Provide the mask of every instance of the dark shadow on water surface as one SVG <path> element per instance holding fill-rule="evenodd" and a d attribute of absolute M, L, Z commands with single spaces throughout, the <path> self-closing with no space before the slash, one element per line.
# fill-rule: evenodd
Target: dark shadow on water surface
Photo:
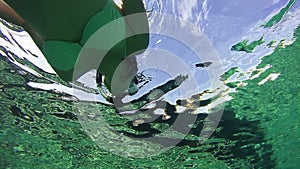
<path fill-rule="evenodd" d="M 214 155 L 217 159 L 225 162 L 233 168 L 239 168 L 236 160 L 243 160 L 252 167 L 257 168 L 275 168 L 275 159 L 271 159 L 273 153 L 271 144 L 267 142 L 263 129 L 260 126 L 260 121 L 248 121 L 244 119 L 241 120 L 235 117 L 235 114 L 231 108 L 226 107 L 223 113 L 223 115 L 217 129 L 207 141 L 203 145 L 198 140 L 184 139 L 180 140 L 175 138 L 165 137 L 150 139 L 154 136 L 163 132 L 157 129 L 153 128 L 151 124 L 164 123 L 172 127 L 172 129 L 183 133 L 188 126 L 184 121 L 175 127 L 171 126 L 176 120 L 178 114 L 174 113 L 175 108 L 171 105 L 167 105 L 168 114 L 172 117 L 168 120 L 163 120 L 156 116 L 152 116 L 153 119 L 147 119 L 144 124 L 134 127 L 131 123 L 127 123 L 129 127 L 139 131 L 147 132 L 148 133 L 139 135 L 123 131 L 118 131 L 129 137 L 139 139 L 147 138 L 165 147 L 171 146 L 178 143 L 176 146 L 182 146 L 195 147 L 199 148 L 199 152 L 189 152 L 191 153 L 208 152 Z M 195 125 L 190 131 L 188 135 L 199 136 L 203 127 L 203 122 L 207 115 L 203 114 L 194 115 L 187 113 L 183 117 L 187 119 L 187 122 L 190 122 L 189 118 L 196 118 Z"/>

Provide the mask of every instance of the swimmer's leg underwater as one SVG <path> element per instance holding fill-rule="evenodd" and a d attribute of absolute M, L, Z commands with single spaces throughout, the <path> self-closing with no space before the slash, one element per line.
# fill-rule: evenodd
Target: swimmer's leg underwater
<path fill-rule="evenodd" d="M 115 93 L 120 93 L 125 90 L 130 86 L 128 93 L 131 94 L 135 93 L 138 90 L 134 84 L 136 76 L 135 76 L 138 70 L 135 56 L 144 52 L 147 47 L 149 43 L 149 28 L 148 21 L 145 8 L 142 0 L 125 0 L 123 3 L 121 12 L 124 17 L 127 38 L 120 42 L 115 47 L 110 50 L 101 63 L 99 69 L 108 67 L 104 65 L 114 65 L 107 69 L 102 71 L 107 71 L 105 75 L 109 77 L 104 79 L 107 87 Z M 115 56 L 120 56 L 120 54 L 112 54 L 117 51 L 118 47 L 117 46 L 122 44 L 124 41 L 126 51 L 125 52 L 125 57 L 120 59 L 115 59 L 114 55 Z M 119 82 L 118 81 L 123 83 L 123 88 Z"/>

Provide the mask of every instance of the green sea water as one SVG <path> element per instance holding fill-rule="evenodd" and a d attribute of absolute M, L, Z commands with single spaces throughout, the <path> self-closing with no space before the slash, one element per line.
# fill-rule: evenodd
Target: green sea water
<path fill-rule="evenodd" d="M 2 57 L 0 64 L 1 72 L 1 147 L 1 156 L 0 163 L 3 168 L 109 168 L 142 168 L 146 167 L 157 168 L 189 168 L 193 167 L 204 168 L 224 168 L 228 167 L 239 168 L 265 168 L 273 167 L 282 168 L 298 168 L 299 164 L 300 152 L 299 141 L 300 133 L 299 118 L 300 106 L 299 93 L 300 89 L 299 80 L 299 63 L 300 33 L 299 28 L 295 34 L 296 41 L 291 45 L 284 48 L 278 47 L 273 54 L 266 56 L 258 67 L 271 63 L 273 67 L 262 74 L 259 78 L 252 80 L 247 80 L 248 86 L 237 88 L 238 92 L 231 94 L 234 99 L 226 103 L 225 111 L 221 122 L 216 132 L 208 142 L 202 145 L 187 141 L 165 153 L 150 158 L 140 159 L 124 159 L 102 150 L 83 132 L 80 125 L 72 111 L 72 102 L 60 101 L 55 94 L 44 91 L 32 90 L 26 86 L 26 80 L 34 77 L 17 73 L 18 69 L 10 64 Z M 273 82 L 258 87 L 257 83 L 273 72 L 281 72 L 280 78 Z M 108 115 L 115 116 L 115 111 L 108 108 Z M 111 121 L 118 120 L 122 125 L 122 119 L 115 118 Z"/>
<path fill-rule="evenodd" d="M 232 100 L 226 102 L 221 120 L 213 135 L 203 144 L 199 142 L 199 133 L 206 115 L 189 115 L 197 120 L 191 127 L 189 134 L 176 146 L 167 151 L 157 155 L 145 158 L 124 158 L 102 149 L 86 134 L 79 121 L 78 114 L 74 114 L 74 101 L 66 101 L 66 94 L 42 90 L 37 90 L 28 86 L 27 82 L 32 81 L 43 83 L 50 79 L 54 79 L 58 82 L 67 85 L 56 76 L 44 73 L 33 65 L 28 65 L 42 74 L 44 78 L 37 78 L 11 63 L 10 54 L 14 55 L 2 47 L 1 52 L 7 55 L 0 58 L 0 108 L 0 168 L 90 168 L 111 169 L 126 168 L 179 168 L 219 169 L 228 168 L 265 168 L 296 169 L 300 167 L 300 86 L 299 82 L 300 78 L 300 28 L 296 28 L 294 35 L 294 40 L 292 44 L 279 43 L 273 53 L 263 57 L 262 62 L 255 68 L 258 70 L 268 65 L 273 65 L 256 78 L 244 80 L 247 85 L 240 86 L 238 82 L 225 83 L 229 87 L 237 90 L 231 93 Z M 150 123 L 146 130 L 132 126 L 129 117 L 119 116 L 113 106 L 98 104 L 97 108 L 104 112 L 104 118 L 115 130 L 125 133 L 133 137 L 166 130 L 172 124 L 156 120 Z M 238 72 L 238 68 L 234 67 L 226 72 L 220 78 L 225 81 Z M 280 74 L 277 79 L 262 83 L 270 74 Z M 177 133 L 169 134 L 166 138 L 170 140 L 178 139 Z M 87 106 L 85 111 L 92 111 L 96 108 Z M 251 75 L 260 74 L 257 70 Z M 21 59 L 17 62 L 24 63 Z"/>

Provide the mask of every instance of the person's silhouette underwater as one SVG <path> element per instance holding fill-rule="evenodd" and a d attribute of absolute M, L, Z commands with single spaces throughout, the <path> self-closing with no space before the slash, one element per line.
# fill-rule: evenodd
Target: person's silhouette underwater
<path fill-rule="evenodd" d="M 32 0 L 28 1 L 12 0 L 0 0 L 0 17 L 8 21 L 21 26 L 29 33 L 50 64 L 56 72 L 63 80 L 70 81 L 75 80 L 82 75 L 92 69 L 97 69 L 99 73 L 104 76 L 104 83 L 113 96 L 121 95 L 131 87 L 133 79 L 137 72 L 137 65 L 135 57 L 128 57 L 142 52 L 146 49 L 149 43 L 149 29 L 147 17 L 144 5 L 142 0 L 124 0 L 120 6 L 116 5 L 113 0 L 89 0 L 83 1 L 75 0 Z M 97 31 L 112 22 L 116 22 L 112 25 L 118 25 L 110 28 L 108 32 L 100 34 L 94 41 L 97 46 L 97 50 L 91 49 L 82 50 L 85 45 L 88 41 Z M 108 46 L 109 41 L 119 40 L 112 48 Z M 101 61 L 96 61 L 102 51 L 105 54 Z M 77 62 L 83 62 L 79 68 L 75 66 Z M 78 59 L 79 55 L 83 55 L 84 59 Z M 135 31 L 142 32 L 135 34 Z M 138 17 L 133 16 L 138 13 Z"/>

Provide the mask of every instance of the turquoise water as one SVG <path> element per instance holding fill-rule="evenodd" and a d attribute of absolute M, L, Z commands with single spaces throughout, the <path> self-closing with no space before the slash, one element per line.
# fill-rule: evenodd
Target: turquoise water
<path fill-rule="evenodd" d="M 206 1 L 192 1 L 188 4 L 184 1 L 151 1 L 146 3 L 148 8 L 160 13 L 167 12 L 188 19 L 202 30 L 210 41 L 223 65 L 221 74 L 217 74 L 217 85 L 208 84 L 193 91 L 192 96 L 179 96 L 175 93 L 186 83 L 172 83 L 172 80 L 180 77 L 149 70 L 144 72 L 145 77 L 150 82 L 140 89 L 145 93 L 153 88 L 164 91 L 163 97 L 154 97 L 155 107 L 148 106 L 144 111 L 130 115 L 119 115 L 114 106 L 101 103 L 103 99 L 93 85 L 93 71 L 79 82 L 72 84 L 67 83 L 58 78 L 26 33 L 2 20 L 1 24 L 0 95 L 1 99 L 0 158 L 1 168 L 279 168 L 294 169 L 300 166 L 299 137 L 300 87 L 299 82 L 299 64 L 300 32 L 299 28 L 300 18 L 298 0 L 290 9 L 284 8 L 293 1 L 240 2 L 228 1 L 218 4 Z M 213 64 L 197 68 L 192 66 L 197 63 L 211 61 L 202 56 L 199 61 L 186 48 L 166 37 L 152 34 L 150 46 L 171 51 L 179 58 L 183 58 L 194 74 L 197 83 L 200 87 Z M 109 124 L 111 131 L 107 137 L 117 141 L 100 140 L 92 136 L 93 130 L 108 127 L 102 124 Z M 120 146 L 123 142 L 132 144 L 131 137 L 140 140 L 141 147 L 152 147 L 139 150 L 134 148 L 125 149 Z M 159 108 L 159 103 L 163 105 L 171 119 L 163 120 L 168 117 L 152 113 Z M 159 28 L 153 12 L 149 17 L 152 29 Z M 203 142 L 203 129 L 214 131 L 211 136 Z M 248 41 L 241 49 L 247 50 L 231 50 L 233 45 Z M 180 114 L 175 112 L 179 105 L 191 110 Z M 215 130 L 213 124 L 203 127 L 208 122 L 218 122 Z M 141 67 L 144 65 L 142 55 L 139 59 Z M 160 153 L 160 146 L 169 147 Z M 267 23 L 275 23 L 269 27 L 261 26 Z M 270 22 L 279 15 L 280 21 Z M 263 43 L 251 43 L 260 40 L 263 36 Z M 287 10 L 281 18 L 282 9 Z M 125 137 L 121 137 L 115 133 L 122 133 Z M 99 103 L 89 101 L 95 98 Z M 173 86 L 174 95 L 169 86 Z M 142 102 L 133 102 L 135 106 Z M 145 138 L 157 138 L 150 141 Z M 148 97 L 155 95 L 153 91 Z M 247 11 L 240 15 L 241 10 Z M 167 18 L 157 18 L 162 21 Z M 89 129 L 91 124 L 97 124 Z M 214 121 L 214 117 L 221 120 Z M 246 2 L 249 9 L 244 6 Z"/>

